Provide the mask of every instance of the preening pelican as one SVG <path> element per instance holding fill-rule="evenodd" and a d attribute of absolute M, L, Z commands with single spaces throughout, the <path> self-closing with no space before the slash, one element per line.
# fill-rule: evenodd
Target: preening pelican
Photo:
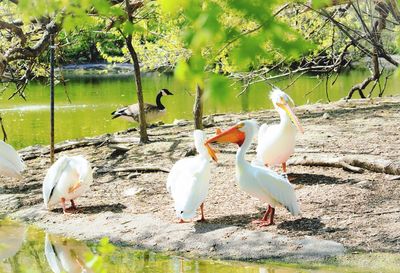
<path fill-rule="evenodd" d="M 10 145 L 0 140 L 0 174 L 6 176 L 17 178 L 22 178 L 21 173 L 25 168 L 25 165 L 20 157 L 14 148 Z"/>
<path fill-rule="evenodd" d="M 86 259 L 87 255 L 90 253 L 90 249 L 84 244 L 69 239 L 61 238 L 46 234 L 45 241 L 45 255 L 48 263 L 51 269 L 55 273 L 67 272 L 70 273 L 93 272 L 93 270 L 87 266 Z"/>
<path fill-rule="evenodd" d="M 167 183 L 167 189 L 174 200 L 175 204 L 176 215 L 180 219 L 180 223 L 184 223 L 184 220 L 194 218 L 196 214 L 196 209 L 200 207 L 201 211 L 201 221 L 205 220 L 203 207 L 204 201 L 208 193 L 209 183 L 211 175 L 211 165 L 210 161 L 212 157 L 209 154 L 205 145 L 205 133 L 200 130 L 195 130 L 193 134 L 195 146 L 199 154 L 194 157 L 181 159 L 174 164 L 168 176 Z M 217 160 L 214 156 L 213 159 Z"/>
<path fill-rule="evenodd" d="M 273 103 L 274 107 L 278 112 L 280 116 L 280 123 L 269 126 L 263 123 L 259 130 L 258 135 L 257 160 L 269 166 L 273 166 L 278 164 L 282 164 L 282 169 L 285 174 L 286 172 L 286 163 L 290 156 L 293 154 L 295 145 L 296 127 L 302 134 L 304 131 L 298 119 L 289 105 L 290 101 L 294 104 L 293 100 L 285 93 L 278 88 L 274 88 L 271 93 L 270 97 Z M 293 121 L 294 125 L 292 124 L 291 120 Z"/>
<path fill-rule="evenodd" d="M 70 200 L 72 209 L 76 209 L 74 199 L 80 196 L 89 189 L 89 187 L 93 180 L 93 171 L 89 162 L 82 156 L 78 155 L 79 156 L 63 156 L 54 163 L 50 168 L 47 173 L 43 183 L 43 194 L 44 202 L 47 208 L 50 209 L 59 202 L 61 202 L 64 214 L 67 212 L 65 202 Z"/>
<path fill-rule="evenodd" d="M 269 204 L 266 212 L 262 218 L 256 222 L 262 226 L 266 226 L 274 224 L 275 205 L 281 205 L 287 208 L 294 216 L 299 215 L 300 211 L 296 198 L 293 185 L 284 177 L 269 169 L 262 165 L 255 163 L 251 164 L 245 160 L 245 155 L 251 143 L 253 138 L 257 132 L 258 126 L 255 121 L 247 120 L 239 123 L 231 128 L 207 140 L 206 144 L 216 142 L 223 143 L 227 142 L 239 144 L 239 147 L 236 156 L 236 179 L 240 188 L 249 194 L 260 199 L 260 200 Z"/>
<path fill-rule="evenodd" d="M 146 117 L 146 122 L 148 123 L 156 120 L 160 118 L 166 114 L 166 110 L 165 106 L 161 102 L 161 96 L 174 95 L 167 89 L 161 89 L 157 95 L 156 100 L 156 105 L 151 104 L 147 103 L 144 103 L 144 110 Z M 139 122 L 139 104 L 137 103 L 119 109 L 111 113 L 113 119 L 120 117 L 131 122 Z"/>

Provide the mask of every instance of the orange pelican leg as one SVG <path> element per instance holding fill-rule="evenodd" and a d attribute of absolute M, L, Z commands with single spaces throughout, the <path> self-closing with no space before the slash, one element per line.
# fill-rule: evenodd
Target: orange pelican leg
<path fill-rule="evenodd" d="M 253 224 L 257 224 L 260 226 L 267 226 L 272 225 L 274 224 L 273 219 L 275 211 L 275 208 L 274 208 L 269 205 L 268 204 L 268 208 L 266 211 L 264 215 L 261 219 L 252 221 Z"/>
<path fill-rule="evenodd" d="M 268 226 L 276 224 L 274 222 L 274 220 L 275 208 L 274 208 L 270 206 L 268 208 L 269 212 L 270 210 L 269 216 L 269 220 L 268 217 L 263 221 L 262 220 L 260 224 L 258 225 L 260 226 Z M 263 218 L 264 220 L 264 217 Z"/>
<path fill-rule="evenodd" d="M 283 173 L 286 173 L 287 171 L 287 166 L 285 161 L 283 164 L 282 162 L 282 169 Z"/>
<path fill-rule="evenodd" d="M 201 219 L 198 220 L 198 222 L 205 222 L 206 220 L 204 214 L 204 204 L 203 202 L 200 206 L 201 214 Z"/>
<path fill-rule="evenodd" d="M 282 167 L 283 175 L 286 175 L 288 180 L 291 182 L 291 181 L 295 180 L 295 177 L 287 175 L 287 166 L 285 161 L 283 164 L 282 162 Z"/>
<path fill-rule="evenodd" d="M 65 198 L 61 198 L 61 203 L 64 215 L 65 214 L 69 213 L 67 211 L 67 210 L 65 202 L 66 202 Z"/>

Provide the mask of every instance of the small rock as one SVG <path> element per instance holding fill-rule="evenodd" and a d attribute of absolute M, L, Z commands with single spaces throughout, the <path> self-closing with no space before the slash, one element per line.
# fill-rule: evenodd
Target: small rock
<path fill-rule="evenodd" d="M 361 188 L 366 189 L 371 189 L 372 187 L 372 183 L 373 185 L 372 181 L 364 180 L 362 181 L 361 181 L 355 184 L 356 185 Z"/>
<path fill-rule="evenodd" d="M 197 154 L 196 148 L 195 147 L 191 147 L 191 148 L 187 150 L 184 154 L 184 158 L 185 157 L 193 156 Z"/>
<path fill-rule="evenodd" d="M 325 112 L 322 117 L 324 119 L 331 119 L 331 115 L 329 113 Z"/>
<path fill-rule="evenodd" d="M 139 188 L 134 187 L 133 188 L 129 188 L 124 191 L 123 194 L 125 196 L 132 196 L 136 195 L 144 190 Z"/>
<path fill-rule="evenodd" d="M 203 126 L 206 128 L 213 127 L 215 126 L 215 122 L 214 117 L 213 115 L 211 115 L 207 116 L 207 117 L 203 119 Z"/>
<path fill-rule="evenodd" d="M 130 179 L 136 178 L 141 174 L 137 173 L 132 173 L 128 175 L 127 178 Z"/>
<path fill-rule="evenodd" d="M 180 119 L 175 119 L 173 122 L 174 125 L 179 126 L 185 126 L 189 124 L 189 121 L 188 120 Z"/>

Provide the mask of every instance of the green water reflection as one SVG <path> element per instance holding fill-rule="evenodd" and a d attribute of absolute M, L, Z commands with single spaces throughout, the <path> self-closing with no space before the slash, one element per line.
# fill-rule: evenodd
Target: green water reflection
<path fill-rule="evenodd" d="M 133 80 L 129 78 L 74 78 L 69 81 L 66 88 L 72 103 L 69 103 L 63 85 L 56 86 L 56 141 L 91 136 L 123 130 L 136 125 L 122 120 L 110 120 L 110 113 L 118 107 L 135 102 L 134 85 Z M 7 99 L 15 91 L 12 89 L 6 90 L 0 98 L 0 110 L 4 120 L 10 143 L 17 148 L 35 144 L 49 144 L 49 94 L 48 87 L 33 82 L 26 90 L 27 102 L 21 98 Z M 176 82 L 171 77 L 160 74 L 151 74 L 144 77 L 143 81 L 145 101 L 153 103 L 157 92 L 162 88 L 167 88 L 173 92 L 174 96 L 162 98 L 167 110 L 167 115 L 162 119 L 166 123 L 171 123 L 175 119 L 192 119 L 192 107 L 194 98 L 188 85 Z M 242 112 L 272 108 L 266 93 L 271 89 L 262 82 L 251 87 L 247 93 L 239 97 L 235 96 L 242 90 L 240 86 L 232 85 L 232 91 L 228 94 L 223 102 L 207 99 L 205 106 L 205 113 Z M 304 76 L 286 90 L 299 105 L 321 101 L 326 101 L 325 84 L 315 77 Z M 341 75 L 333 86 L 329 86 L 329 96 L 331 100 L 337 100 L 345 96 L 351 86 L 365 78 L 368 72 L 354 72 Z M 398 93 L 399 79 L 391 78 L 388 83 L 385 95 L 392 95 Z M 288 79 L 275 84 L 283 88 L 293 80 Z"/>
<path fill-rule="evenodd" d="M 273 262 L 267 262 L 247 263 L 243 262 L 188 259 L 180 257 L 164 255 L 147 251 L 140 251 L 125 247 L 116 247 L 103 240 L 99 243 L 86 244 L 78 241 L 44 233 L 42 230 L 29 226 L 8 220 L 2 220 L 0 224 L 0 272 L 66 272 L 70 273 L 87 272 L 127 272 L 200 273 L 210 272 L 219 273 L 288 273 L 307 272 L 311 273 L 340 272 L 396 272 L 400 263 L 400 256 L 395 254 L 386 254 L 352 255 L 341 258 L 338 262 L 346 266 L 314 264 L 288 264 Z"/>

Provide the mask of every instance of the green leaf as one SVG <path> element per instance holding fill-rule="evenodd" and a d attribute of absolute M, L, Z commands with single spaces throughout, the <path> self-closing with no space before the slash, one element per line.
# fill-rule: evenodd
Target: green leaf
<path fill-rule="evenodd" d="M 184 60 L 182 60 L 177 63 L 174 73 L 175 78 L 179 81 L 183 82 L 189 79 L 191 74 L 190 69 L 188 63 Z"/>
<path fill-rule="evenodd" d="M 131 22 L 127 21 L 122 24 L 122 30 L 125 35 L 129 35 L 133 33 L 135 28 L 133 24 Z"/>
<path fill-rule="evenodd" d="M 115 251 L 115 246 L 114 246 L 109 242 L 109 238 L 107 237 L 103 237 L 100 241 L 99 243 L 98 250 L 101 254 L 109 254 Z"/>
<path fill-rule="evenodd" d="M 207 83 L 206 92 L 206 96 L 215 101 L 222 104 L 226 102 L 227 101 L 229 92 L 231 88 L 230 89 L 230 84 L 229 80 L 225 77 L 221 75 L 214 75 L 216 74 L 212 75 Z"/>
<path fill-rule="evenodd" d="M 318 9 L 326 7 L 328 7 L 332 6 L 332 2 L 334 1 L 330 0 L 312 0 L 312 6 L 314 9 Z"/>
<path fill-rule="evenodd" d="M 186 7 L 187 6 L 189 1 L 185 0 L 178 1 L 164 0 L 158 0 L 159 3 L 162 11 L 166 13 L 175 14 L 181 9 Z"/>

